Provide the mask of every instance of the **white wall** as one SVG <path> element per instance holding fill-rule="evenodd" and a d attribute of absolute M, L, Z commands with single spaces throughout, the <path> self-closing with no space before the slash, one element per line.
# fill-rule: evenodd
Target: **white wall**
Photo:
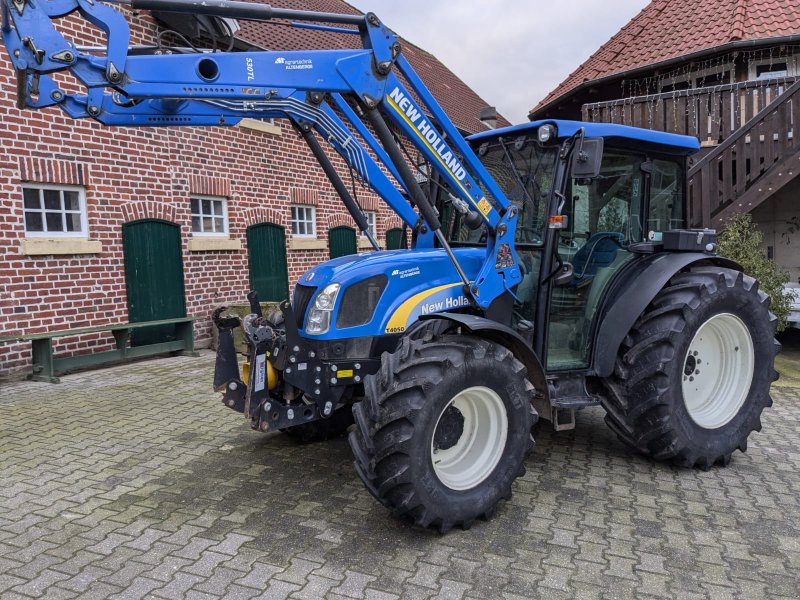
<path fill-rule="evenodd" d="M 764 243 L 765 249 L 771 247 L 774 260 L 789 271 L 792 283 L 800 281 L 800 177 L 797 177 L 794 181 L 786 186 L 778 193 L 753 211 L 753 220 L 759 227 L 764 234 Z"/>

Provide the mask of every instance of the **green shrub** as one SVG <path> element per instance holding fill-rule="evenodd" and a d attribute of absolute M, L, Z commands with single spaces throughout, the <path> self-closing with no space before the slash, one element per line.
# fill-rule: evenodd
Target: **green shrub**
<path fill-rule="evenodd" d="M 789 281 L 789 274 L 769 257 L 762 246 L 763 234 L 752 221 L 750 214 L 736 214 L 728 220 L 719 236 L 719 254 L 742 265 L 745 273 L 759 280 L 759 288 L 771 298 L 771 310 L 778 319 L 778 331 L 785 329 L 793 298 L 793 292 L 787 292 L 784 287 Z"/>

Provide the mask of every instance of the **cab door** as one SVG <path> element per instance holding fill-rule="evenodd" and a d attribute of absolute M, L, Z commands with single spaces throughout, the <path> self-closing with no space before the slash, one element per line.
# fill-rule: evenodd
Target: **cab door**
<path fill-rule="evenodd" d="M 616 273 L 635 256 L 629 250 L 630 244 L 644 240 L 643 213 L 649 177 L 642 165 L 648 160 L 644 155 L 615 150 L 607 147 L 604 154 L 599 175 L 591 180 L 571 180 L 567 186 L 566 203 L 562 213 L 568 216 L 568 227 L 561 231 L 557 252 L 561 259 L 573 265 L 574 273 L 570 281 L 553 289 L 548 318 L 547 371 L 583 369 L 589 366 L 594 318 L 604 292 Z"/>

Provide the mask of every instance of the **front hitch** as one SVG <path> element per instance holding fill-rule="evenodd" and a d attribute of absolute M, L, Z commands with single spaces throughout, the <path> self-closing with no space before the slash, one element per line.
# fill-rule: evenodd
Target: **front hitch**
<path fill-rule="evenodd" d="M 214 379 L 214 390 L 223 393 L 223 404 L 243 414 L 250 421 L 253 428 L 263 431 L 275 431 L 330 417 L 341 399 L 347 382 L 354 377 L 352 366 L 342 367 L 350 370 L 337 372 L 337 365 L 324 362 L 309 342 L 300 337 L 291 305 L 286 301 L 281 303 L 280 310 L 266 318 L 262 316 L 256 297 L 252 292 L 248 297 L 253 312 L 242 319 L 237 316 L 223 315 L 226 307 L 216 309 L 211 318 L 219 333 Z M 240 326 L 243 330 L 247 343 L 247 359 L 244 377 L 240 374 L 232 329 Z M 346 372 L 350 374 L 342 380 L 341 375 Z"/>
<path fill-rule="evenodd" d="M 228 308 L 223 306 L 215 310 L 212 316 L 212 321 L 219 331 L 214 374 L 214 390 L 218 392 L 224 392 L 223 403 L 227 406 L 239 412 L 245 413 L 245 399 L 247 392 L 247 387 L 243 381 L 239 371 L 237 356 L 234 343 L 233 329 L 241 325 L 241 320 L 236 316 L 227 315 L 223 318 L 222 313 Z"/>

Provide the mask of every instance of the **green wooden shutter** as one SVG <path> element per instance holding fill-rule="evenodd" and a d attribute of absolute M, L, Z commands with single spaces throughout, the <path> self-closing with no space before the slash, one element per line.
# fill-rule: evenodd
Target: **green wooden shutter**
<path fill-rule="evenodd" d="M 247 241 L 249 256 L 249 267 L 251 287 L 257 292 L 260 301 L 268 301 L 279 302 L 289 298 L 288 274 L 285 231 L 283 227 L 272 223 L 261 223 L 247 228 Z"/>
<path fill-rule="evenodd" d="M 186 311 L 180 228 L 177 224 L 155 219 L 144 219 L 123 224 L 123 249 L 129 321 L 140 322 L 185 317 Z M 176 339 L 174 324 L 135 330 L 131 336 L 131 346 L 163 342 Z"/>
<path fill-rule="evenodd" d="M 386 249 L 389 250 L 400 249 L 402 242 L 402 228 L 393 228 L 386 231 Z"/>
<path fill-rule="evenodd" d="M 356 232 L 353 228 L 345 226 L 342 226 L 329 229 L 329 242 L 330 258 L 335 258 L 358 253 L 357 252 Z"/>

